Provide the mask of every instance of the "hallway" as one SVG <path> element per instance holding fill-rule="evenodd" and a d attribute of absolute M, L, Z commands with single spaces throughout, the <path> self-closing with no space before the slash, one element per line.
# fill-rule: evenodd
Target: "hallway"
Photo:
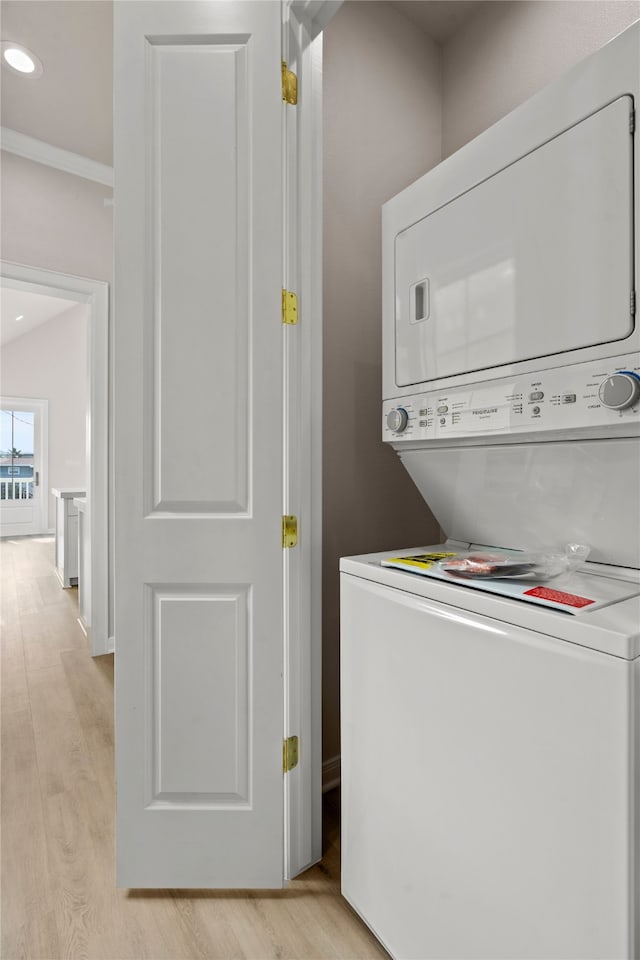
<path fill-rule="evenodd" d="M 113 655 L 92 659 L 78 622 L 77 590 L 61 590 L 53 570 L 53 538 L 45 537 L 1 542 L 2 606 L 2 960 L 59 960 L 78 957 L 87 960 L 179 960 L 229 958 L 300 960 L 307 958 L 383 958 L 387 955 L 339 894 L 339 831 L 337 790 L 325 798 L 325 858 L 284 891 L 267 892 L 223 891 L 117 891 L 114 884 Z"/>

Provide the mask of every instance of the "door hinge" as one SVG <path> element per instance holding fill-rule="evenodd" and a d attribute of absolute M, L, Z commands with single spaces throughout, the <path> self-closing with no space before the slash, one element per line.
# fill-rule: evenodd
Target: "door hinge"
<path fill-rule="evenodd" d="M 631 110 L 629 117 L 629 131 L 632 135 L 635 131 L 636 121 L 636 110 Z"/>
<path fill-rule="evenodd" d="M 631 316 L 635 316 L 636 312 L 636 291 L 632 289 L 630 296 L 630 312 Z"/>
<path fill-rule="evenodd" d="M 298 736 L 291 736 L 283 741 L 283 771 L 285 774 L 297 766 L 299 759 L 299 741 Z"/>
<path fill-rule="evenodd" d="M 296 294 L 284 289 L 282 291 L 282 323 L 290 325 L 295 325 L 298 321 L 298 302 Z"/>
<path fill-rule="evenodd" d="M 298 101 L 297 82 L 297 78 L 296 74 L 289 70 L 285 61 L 282 61 L 282 100 L 289 104 L 296 105 Z"/>
<path fill-rule="evenodd" d="M 287 548 L 296 547 L 298 540 L 298 524 L 297 517 L 292 515 L 284 515 L 282 518 L 282 547 Z"/>

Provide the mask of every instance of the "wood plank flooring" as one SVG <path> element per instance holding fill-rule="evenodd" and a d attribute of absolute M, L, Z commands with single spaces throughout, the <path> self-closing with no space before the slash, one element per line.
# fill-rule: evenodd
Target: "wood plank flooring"
<path fill-rule="evenodd" d="M 1 896 L 2 960 L 139 960 L 176 960 L 238 958 L 297 960 L 328 958 L 383 958 L 388 956 L 340 895 L 338 800 L 328 794 L 325 809 L 325 858 L 283 891 L 122 891 L 114 887 L 113 656 L 92 659 L 78 622 L 76 590 L 61 590 L 53 571 L 53 541 L 47 537 L 0 542 L 2 586 L 2 795 Z"/>

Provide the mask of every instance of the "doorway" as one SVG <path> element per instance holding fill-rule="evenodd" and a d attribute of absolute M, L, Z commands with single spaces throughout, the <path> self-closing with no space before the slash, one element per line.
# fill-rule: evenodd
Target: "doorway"
<path fill-rule="evenodd" d="M 86 592 L 91 598 L 87 632 L 93 656 L 113 651 L 109 616 L 111 583 L 109 553 L 108 478 L 109 342 L 109 284 L 0 261 L 0 285 L 3 295 L 31 297 L 58 303 L 63 311 L 83 307 L 78 313 L 85 318 L 86 338 L 78 362 L 86 379 L 86 388 L 81 403 L 72 404 L 73 415 L 84 425 L 83 437 L 68 458 L 75 462 L 74 485 L 80 480 L 88 498 L 83 539 Z M 54 483 L 50 468 L 52 450 L 47 448 L 46 411 L 35 399 L 23 400 L 10 397 L 3 399 L 0 469 L 0 486 L 1 508 L 2 536 L 31 535 L 51 531 L 50 486 L 63 485 Z"/>
<path fill-rule="evenodd" d="M 46 532 L 48 524 L 46 515 L 47 413 L 47 400 L 1 397 L 0 402 L 0 537 L 34 535 Z"/>

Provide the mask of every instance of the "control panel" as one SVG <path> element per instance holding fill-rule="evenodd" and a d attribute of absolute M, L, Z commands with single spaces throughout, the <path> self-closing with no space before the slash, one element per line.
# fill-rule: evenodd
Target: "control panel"
<path fill-rule="evenodd" d="M 640 426 L 640 356 L 634 354 L 605 360 L 542 371 L 521 376 L 407 396 L 383 402 L 383 440 L 390 441 L 438 440 L 488 435 L 567 430 L 632 423 Z"/>

